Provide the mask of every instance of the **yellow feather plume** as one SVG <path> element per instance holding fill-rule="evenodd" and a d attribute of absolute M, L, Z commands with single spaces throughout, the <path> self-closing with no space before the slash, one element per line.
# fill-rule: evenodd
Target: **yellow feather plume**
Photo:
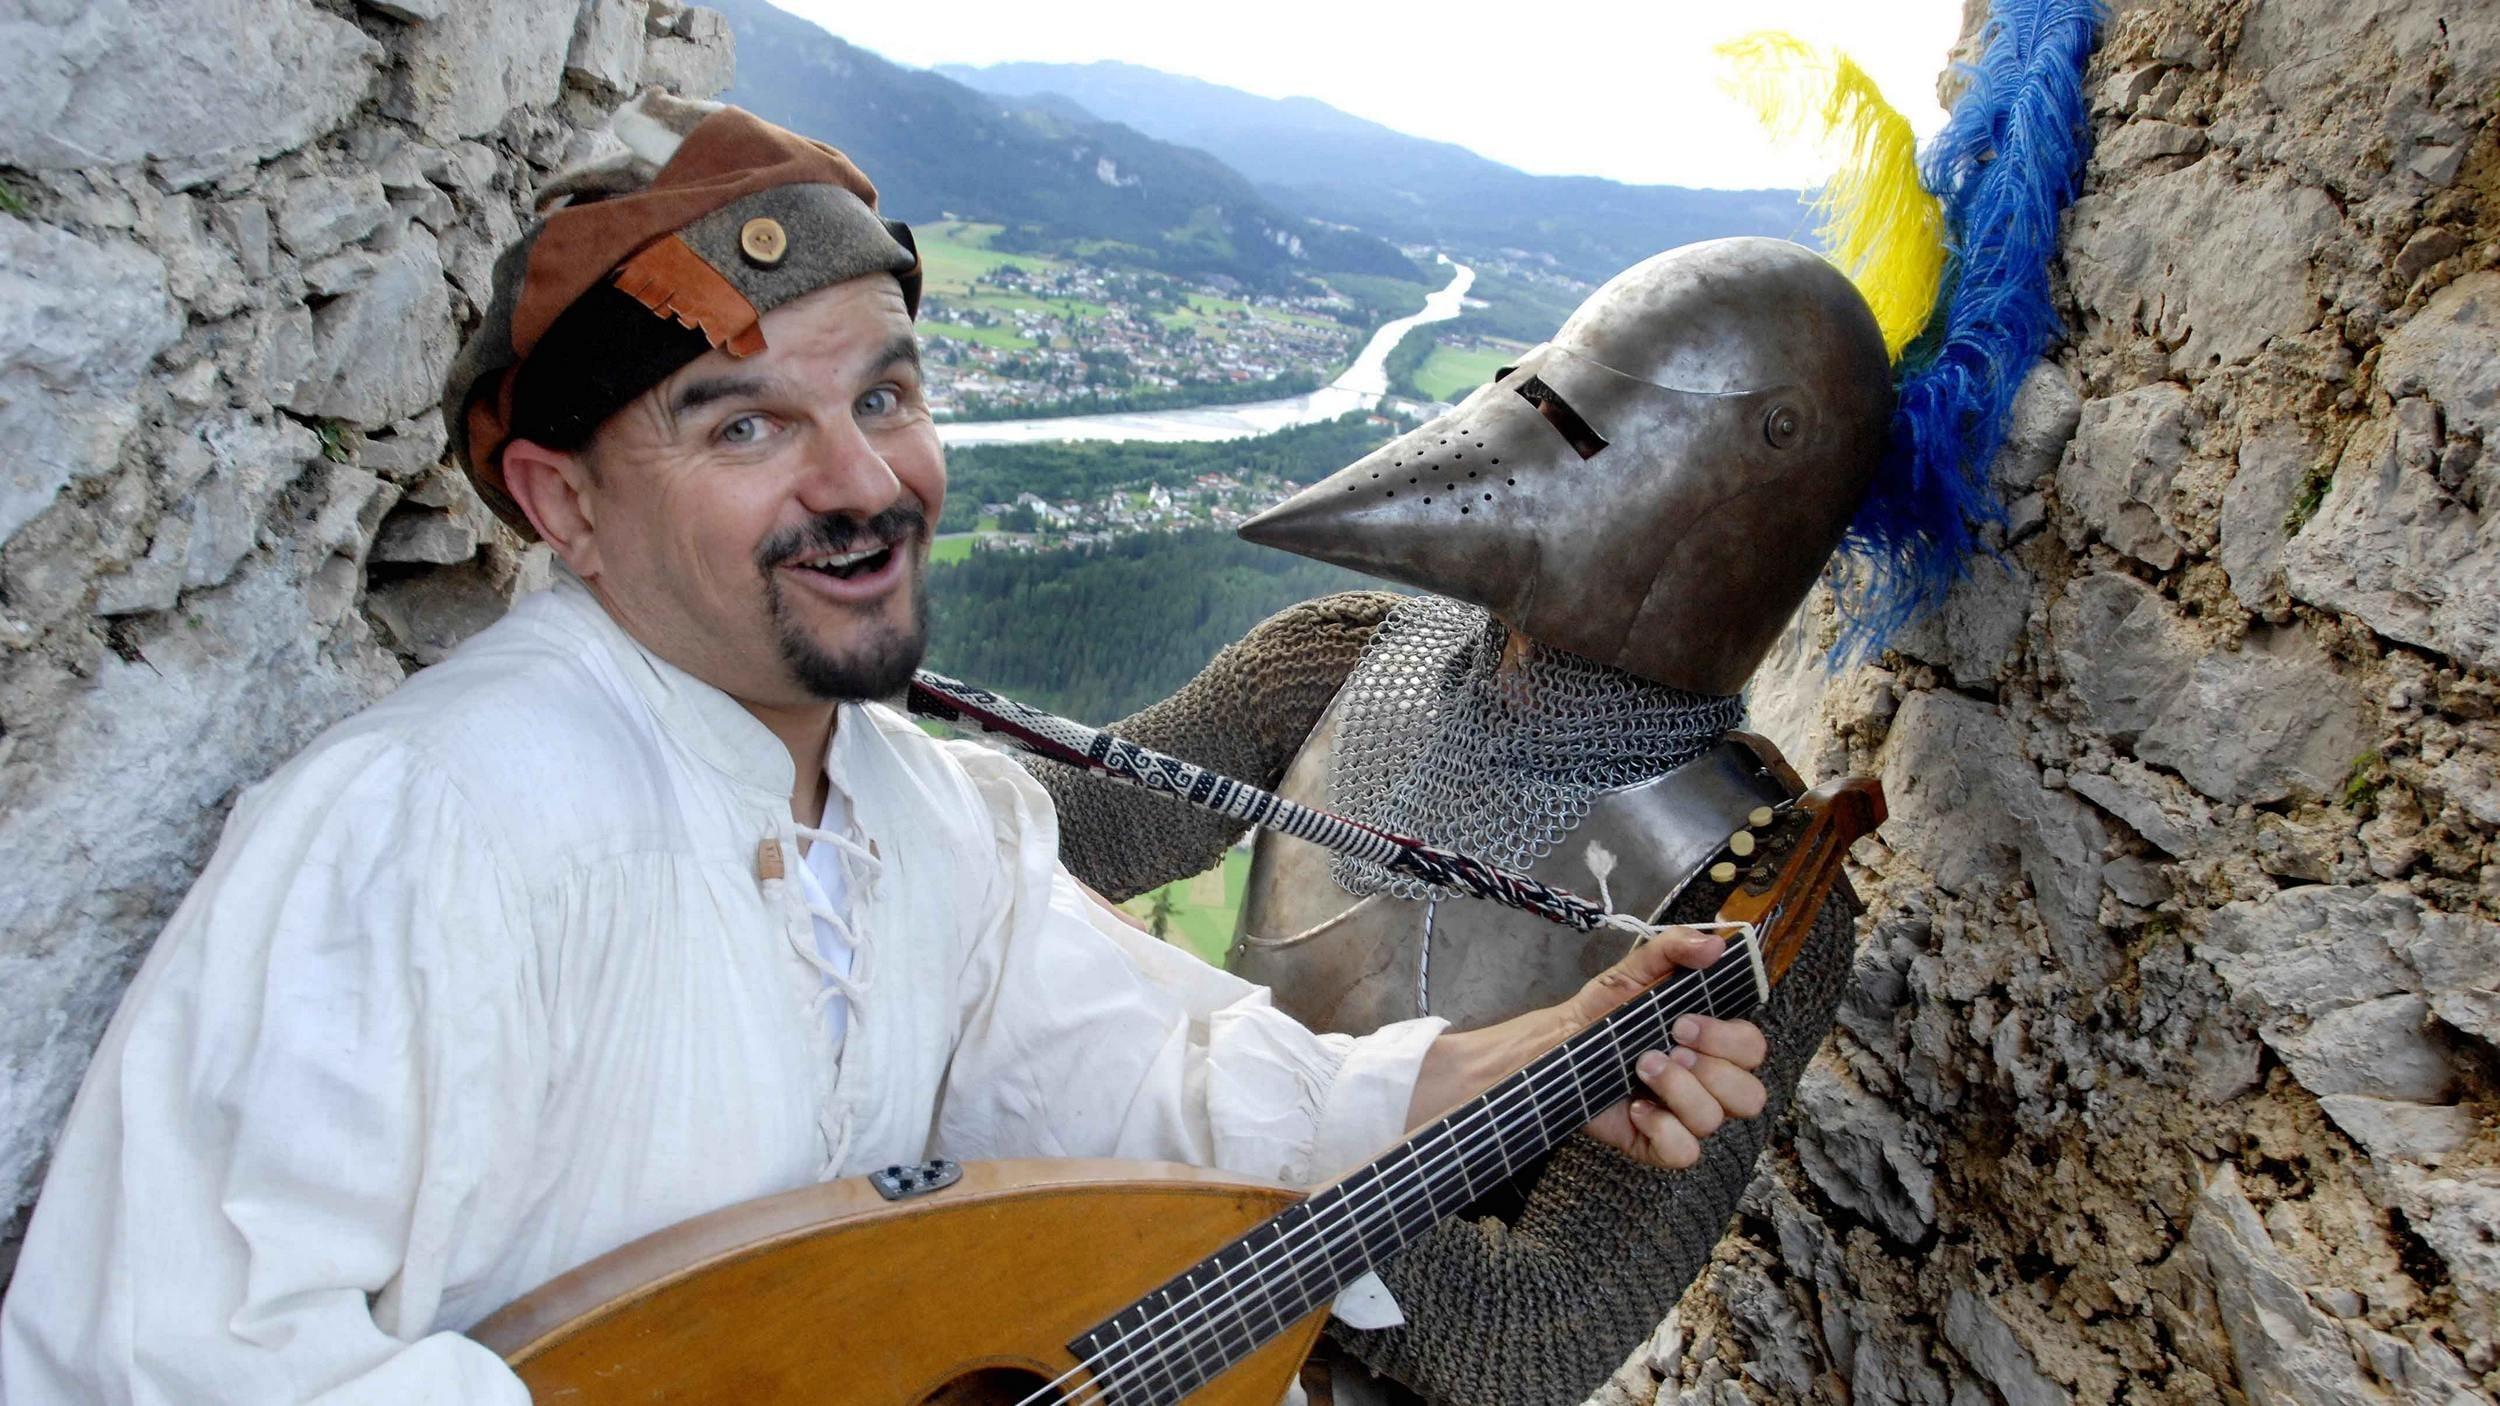
<path fill-rule="evenodd" d="M 1918 180 L 1915 136 L 1906 118 L 1886 101 L 1869 75 L 1844 53 L 1816 48 L 1782 32 L 1763 31 L 1721 44 L 1716 51 L 1730 65 L 1724 87 L 1752 110 L 1776 140 L 1813 140 L 1840 163 L 1814 204 L 1823 217 L 1819 232 L 1833 261 L 1849 275 L 1874 311 L 1894 361 L 1927 324 L 1937 302 L 1945 261 L 1942 205 Z"/>

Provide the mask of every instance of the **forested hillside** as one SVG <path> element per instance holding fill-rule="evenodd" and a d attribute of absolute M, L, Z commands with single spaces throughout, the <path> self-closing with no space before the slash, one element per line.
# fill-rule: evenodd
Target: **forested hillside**
<path fill-rule="evenodd" d="M 1130 263 L 1181 274 L 1225 274 L 1262 289 L 1286 290 L 1311 273 L 1346 272 L 1420 281 L 1422 274 L 1394 248 L 1376 237 L 1321 224 L 1280 207 L 1215 157 L 1092 117 L 1064 102 L 1015 105 L 930 72 L 897 66 L 763 0 L 717 0 L 733 26 L 739 58 L 736 80 L 725 99 L 844 150 L 874 176 L 885 213 L 915 223 L 948 214 L 1006 224 L 999 247 L 1079 253 L 1100 264 Z"/>
<path fill-rule="evenodd" d="M 1087 112 L 1166 141 L 1202 148 L 1238 171 L 1276 204 L 1392 238 L 1473 251 L 1519 249 L 1549 255 L 1566 271 L 1596 281 L 1658 250 L 1702 239 L 1747 233 L 1799 238 L 1810 223 L 1793 190 L 1730 191 L 1626 184 L 1604 179 L 1531 175 L 1450 143 L 1411 136 L 1310 98 L 1271 99 L 1203 80 L 1123 63 L 1009 63 L 980 68 L 943 64 L 938 71 L 991 94 Z"/>
<path fill-rule="evenodd" d="M 1339 568 L 1244 543 L 1224 532 L 1132 536 L 1105 547 L 1024 554 L 992 551 L 932 569 L 930 667 L 1090 723 L 1110 722 L 1172 693 L 1216 652 L 1278 609 L 1299 601 L 1347 589 L 1381 588 L 1382 583 Z"/>

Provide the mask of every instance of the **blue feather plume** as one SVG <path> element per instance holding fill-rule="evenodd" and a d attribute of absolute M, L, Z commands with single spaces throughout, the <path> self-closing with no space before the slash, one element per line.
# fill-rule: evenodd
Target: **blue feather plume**
<path fill-rule="evenodd" d="M 1969 572 L 1982 528 L 2005 518 L 1988 473 L 2005 437 L 2013 399 L 2024 377 L 2061 332 L 2048 287 L 2060 216 L 2077 192 L 2090 129 L 2082 78 L 2101 20 L 2099 0 L 1994 0 L 1976 64 L 1963 70 L 1969 84 L 1921 161 L 1923 181 L 1944 205 L 1949 264 L 1938 315 L 1903 360 L 1886 454 L 1846 536 L 1845 549 L 1864 566 L 1864 591 L 1845 611 L 1836 657 L 1863 657 L 1934 606 Z"/>

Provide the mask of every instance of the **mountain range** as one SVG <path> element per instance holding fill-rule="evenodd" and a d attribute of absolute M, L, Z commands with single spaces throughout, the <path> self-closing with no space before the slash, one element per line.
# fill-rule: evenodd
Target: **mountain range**
<path fill-rule="evenodd" d="M 1520 257 L 1593 282 L 1665 247 L 1728 234 L 1800 235 L 1807 219 L 1793 190 L 1722 191 L 1528 174 L 1449 143 L 1414 137 L 1309 98 L 1270 99 L 1213 83 L 1125 63 L 949 65 L 931 71 L 896 65 L 764 0 L 707 0 L 728 16 L 737 41 L 737 77 L 727 99 L 847 151 L 877 177 L 887 213 L 913 222 L 951 215 L 1006 224 L 995 247 L 1111 256 L 1176 273 L 1223 274 L 1269 290 L 1295 288 L 1303 274 L 1351 273 L 1438 284 L 1391 244 Z"/>
<path fill-rule="evenodd" d="M 1795 190 L 1710 190 L 1620 183 L 1595 177 L 1533 176 L 1450 143 L 1414 137 L 1306 97 L 1271 99 L 1221 85 L 1125 63 L 1107 61 L 1087 64 L 1006 63 L 981 68 L 943 64 L 934 71 L 997 96 L 1118 122 L 1166 141 L 1204 150 L 1236 170 L 1278 206 L 1405 241 L 1462 249 L 1515 249 L 1549 256 L 1564 271 L 1597 281 L 1653 252 L 1696 240 L 1740 233 L 1797 237 L 1807 223 Z M 1552 110 L 1523 103 L 1523 121 L 1554 121 Z"/>
<path fill-rule="evenodd" d="M 1012 104 L 934 73 L 893 64 L 763 0 L 706 0 L 728 17 L 736 40 L 737 76 L 725 99 L 845 151 L 877 180 L 884 213 L 913 223 L 954 215 L 1006 224 L 995 246 L 1100 253 L 1103 241 L 1118 245 L 1127 261 L 1176 273 L 1228 275 L 1256 287 L 1289 288 L 1303 272 L 1344 272 L 1425 281 L 1425 274 L 1381 237 L 1322 224 L 1280 207 L 1216 157 L 1098 118 L 1065 100 Z"/>

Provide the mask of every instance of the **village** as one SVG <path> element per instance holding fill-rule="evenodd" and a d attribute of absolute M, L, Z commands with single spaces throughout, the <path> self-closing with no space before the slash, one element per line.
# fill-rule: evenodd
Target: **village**
<path fill-rule="evenodd" d="M 1137 534 L 1209 528 L 1229 531 L 1262 508 L 1284 500 L 1295 487 L 1276 474 L 1239 475 L 1209 471 L 1176 488 L 1162 485 L 1112 489 L 1091 500 L 1052 501 L 1030 492 L 1020 493 L 1013 501 L 982 504 L 979 530 L 939 538 L 939 559 L 957 559 L 971 551 L 1002 550 L 1023 553 L 1046 549 L 1096 547 Z"/>
<path fill-rule="evenodd" d="M 1362 329 L 1339 319 L 1352 305 L 1334 293 L 1287 297 L 1246 291 L 1226 277 L 1191 281 L 1144 269 L 1091 267 L 1039 259 L 1000 262 L 967 281 L 962 292 L 932 288 L 921 307 L 931 409 L 942 419 L 974 419 L 1213 403 L 1309 390 L 1350 361 Z"/>

